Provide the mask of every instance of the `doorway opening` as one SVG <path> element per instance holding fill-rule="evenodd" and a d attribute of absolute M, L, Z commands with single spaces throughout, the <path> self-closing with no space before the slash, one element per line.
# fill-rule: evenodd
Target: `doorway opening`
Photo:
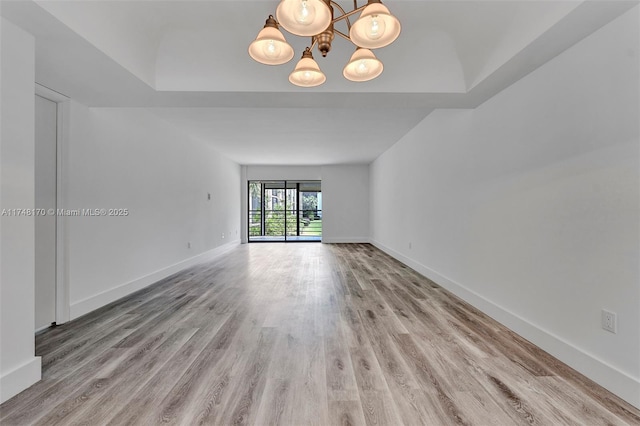
<path fill-rule="evenodd" d="M 34 180 L 35 231 L 34 276 L 34 324 L 36 333 L 46 330 L 51 326 L 69 321 L 70 317 L 68 283 L 66 279 L 64 232 L 64 217 L 57 212 L 64 207 L 64 192 L 62 181 L 63 147 L 68 139 L 69 112 L 70 104 L 69 98 L 55 91 L 35 83 L 35 95 Z"/>
<path fill-rule="evenodd" d="M 248 181 L 248 242 L 320 242 L 322 238 L 322 202 L 321 181 Z"/>
<path fill-rule="evenodd" d="M 56 323 L 56 237 L 57 231 L 56 227 L 57 193 L 57 103 L 35 94 L 35 203 L 36 211 L 44 213 L 35 216 L 35 332 L 41 331 Z"/>

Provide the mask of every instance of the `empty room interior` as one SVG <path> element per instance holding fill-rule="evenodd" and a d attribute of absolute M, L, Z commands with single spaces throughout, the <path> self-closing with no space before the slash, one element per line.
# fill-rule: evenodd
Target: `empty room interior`
<path fill-rule="evenodd" d="M 0 425 L 246 424 L 269 425 L 640 425 L 640 1 L 339 0 L 185 0 L 111 1 L 1 0 L 0 11 Z"/>

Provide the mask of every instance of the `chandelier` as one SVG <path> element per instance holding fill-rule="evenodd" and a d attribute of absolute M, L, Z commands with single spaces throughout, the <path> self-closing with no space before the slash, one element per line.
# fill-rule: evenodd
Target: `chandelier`
<path fill-rule="evenodd" d="M 352 42 L 357 47 L 343 70 L 343 76 L 350 81 L 361 82 L 372 80 L 382 74 L 383 66 L 371 50 L 387 46 L 397 39 L 401 30 L 400 23 L 379 0 L 368 0 L 367 4 L 359 7 L 354 0 L 354 9 L 347 12 L 338 4 L 332 0 L 281 0 L 276 10 L 277 20 L 270 14 L 263 28 L 249 47 L 249 55 L 257 62 L 268 65 L 279 65 L 290 61 L 294 55 L 294 50 L 287 42 L 279 28 L 280 26 L 294 35 L 311 38 L 311 45 L 305 49 L 300 60 L 289 76 L 289 80 L 292 84 L 303 87 L 314 87 L 326 82 L 326 77 L 313 58 L 312 50 L 316 46 L 324 58 L 331 49 L 331 45 L 336 35 Z M 345 20 L 348 34 L 344 33 L 333 27 L 335 23 Z M 352 25 L 348 17 L 361 12 L 357 20 Z M 340 13 L 336 18 L 334 8 Z"/>

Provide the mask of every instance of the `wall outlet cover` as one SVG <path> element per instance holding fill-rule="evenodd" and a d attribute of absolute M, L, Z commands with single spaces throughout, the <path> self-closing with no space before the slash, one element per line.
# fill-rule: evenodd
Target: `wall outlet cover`
<path fill-rule="evenodd" d="M 614 333 L 617 333 L 617 314 L 613 312 L 603 309 L 601 318 L 602 328 L 607 331 Z"/>

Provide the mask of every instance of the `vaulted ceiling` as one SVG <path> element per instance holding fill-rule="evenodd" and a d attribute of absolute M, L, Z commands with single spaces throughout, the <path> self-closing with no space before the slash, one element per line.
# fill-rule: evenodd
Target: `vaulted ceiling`
<path fill-rule="evenodd" d="M 375 52 L 386 66 L 381 77 L 367 83 L 353 83 L 342 78 L 342 69 L 355 47 L 338 36 L 328 57 L 314 56 L 327 77 L 325 85 L 307 90 L 291 85 L 286 78 L 310 39 L 284 34 L 297 53 L 290 63 L 275 67 L 258 64 L 247 55 L 247 47 L 277 5 L 277 0 L 244 1 L 190 0 L 160 1 L 22 1 L 2 1 L 0 11 L 3 16 L 36 36 L 36 81 L 91 107 L 148 107 L 159 117 L 196 138 L 204 140 L 241 164 L 324 164 L 369 162 L 392 145 L 435 108 L 474 108 L 637 3 L 633 1 L 455 1 L 396 0 L 384 2 L 402 24 L 402 33 L 396 42 Z M 348 10 L 352 1 L 336 1 Z"/>

